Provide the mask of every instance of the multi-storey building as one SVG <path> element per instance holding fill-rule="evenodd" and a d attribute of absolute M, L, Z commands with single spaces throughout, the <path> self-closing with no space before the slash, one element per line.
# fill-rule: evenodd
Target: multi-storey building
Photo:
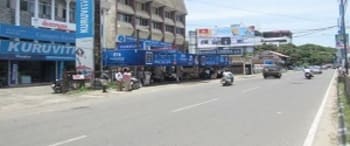
<path fill-rule="evenodd" d="M 17 85 L 37 83 L 50 82 L 61 76 L 64 69 L 74 69 L 75 57 L 75 36 L 73 32 L 75 31 L 75 0 L 0 0 L 0 85 Z"/>
<path fill-rule="evenodd" d="M 265 44 L 270 44 L 280 46 L 278 45 L 288 44 L 292 43 L 293 33 L 291 31 L 287 30 L 279 30 L 277 31 L 270 31 L 262 32 L 262 38 L 263 36 L 262 43 Z"/>
<path fill-rule="evenodd" d="M 183 49 L 184 47 L 186 27 L 186 17 L 187 11 L 185 5 L 184 0 L 118 0 L 117 19 L 117 25 L 118 27 L 117 32 L 117 36 L 121 36 L 134 38 L 138 38 L 142 40 L 150 42 L 144 47 L 153 48 L 161 48 L 169 46 L 178 48 Z"/>
<path fill-rule="evenodd" d="M 76 4 L 76 0 L 0 0 L 0 86 L 5 85 L 13 86 L 27 84 L 49 82 L 61 77 L 64 70 L 73 70 L 75 66 L 75 33 L 76 27 L 75 22 Z M 116 25 L 108 25 L 116 28 L 116 32 L 111 32 L 111 29 L 107 29 L 109 39 L 113 43 L 117 42 L 119 48 L 134 46 L 138 46 L 135 40 L 139 42 L 141 47 L 149 49 L 162 48 L 174 48 L 183 49 L 185 40 L 186 24 L 185 18 L 187 11 L 183 0 L 113 0 L 114 8 L 113 14 L 115 19 L 109 19 L 114 17 L 106 17 L 107 21 L 103 21 L 107 24 L 114 20 Z M 95 0 L 97 5 L 103 0 Z"/>

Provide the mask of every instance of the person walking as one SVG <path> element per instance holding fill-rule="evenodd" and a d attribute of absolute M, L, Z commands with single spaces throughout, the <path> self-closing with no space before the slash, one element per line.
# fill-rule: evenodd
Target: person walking
<path fill-rule="evenodd" d="M 121 69 L 118 69 L 115 75 L 116 83 L 117 87 L 117 91 L 122 91 L 123 87 L 123 72 L 122 74 Z"/>

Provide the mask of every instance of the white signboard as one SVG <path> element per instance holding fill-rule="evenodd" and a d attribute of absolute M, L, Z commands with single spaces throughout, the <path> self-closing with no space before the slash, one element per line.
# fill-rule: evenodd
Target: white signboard
<path fill-rule="evenodd" d="M 93 71 L 94 71 L 94 60 L 92 56 L 93 56 L 93 46 L 94 42 L 93 38 L 85 38 L 81 39 L 77 39 L 76 43 L 77 48 L 76 49 L 76 67 L 77 71 L 86 76 L 86 78 L 91 79 Z"/>
<path fill-rule="evenodd" d="M 36 18 L 32 18 L 32 26 L 46 28 L 62 30 L 69 31 L 75 31 L 76 29 L 76 25 L 72 23 L 68 23 L 56 21 L 46 19 Z"/>

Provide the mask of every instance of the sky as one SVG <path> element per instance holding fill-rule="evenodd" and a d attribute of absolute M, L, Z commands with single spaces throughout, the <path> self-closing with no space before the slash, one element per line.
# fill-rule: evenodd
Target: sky
<path fill-rule="evenodd" d="M 336 27 L 328 30 L 308 35 L 302 35 L 312 29 L 324 28 L 337 25 L 339 14 L 338 5 L 339 5 L 337 0 L 185 0 L 188 9 L 187 22 L 187 30 L 194 30 L 197 28 L 212 28 L 216 26 L 220 27 L 229 26 L 232 24 L 255 25 L 259 31 L 280 30 L 291 30 L 294 34 L 293 42 L 297 45 L 312 43 L 326 46 L 335 47 L 335 39 L 334 35 L 338 32 Z"/>

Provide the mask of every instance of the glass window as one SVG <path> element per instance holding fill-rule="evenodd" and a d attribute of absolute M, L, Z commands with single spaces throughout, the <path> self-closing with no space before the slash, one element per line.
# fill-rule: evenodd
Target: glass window
<path fill-rule="evenodd" d="M 132 16 L 130 15 L 123 14 L 119 13 L 118 15 L 118 19 L 119 21 L 131 23 L 132 21 Z"/>
<path fill-rule="evenodd" d="M 141 25 L 142 26 L 148 26 L 149 24 L 147 23 L 149 23 L 147 19 L 139 18 L 137 20 L 137 24 Z"/>
<path fill-rule="evenodd" d="M 39 3 L 39 17 L 41 18 L 50 19 L 51 17 L 51 5 L 48 1 L 40 0 Z"/>
<path fill-rule="evenodd" d="M 158 29 L 161 30 L 162 28 L 162 27 L 161 23 L 153 22 L 153 27 L 154 29 Z"/>
<path fill-rule="evenodd" d="M 75 6 L 76 6 L 74 2 L 73 1 L 70 5 L 70 21 L 71 23 L 75 23 L 75 8 L 76 10 Z"/>

